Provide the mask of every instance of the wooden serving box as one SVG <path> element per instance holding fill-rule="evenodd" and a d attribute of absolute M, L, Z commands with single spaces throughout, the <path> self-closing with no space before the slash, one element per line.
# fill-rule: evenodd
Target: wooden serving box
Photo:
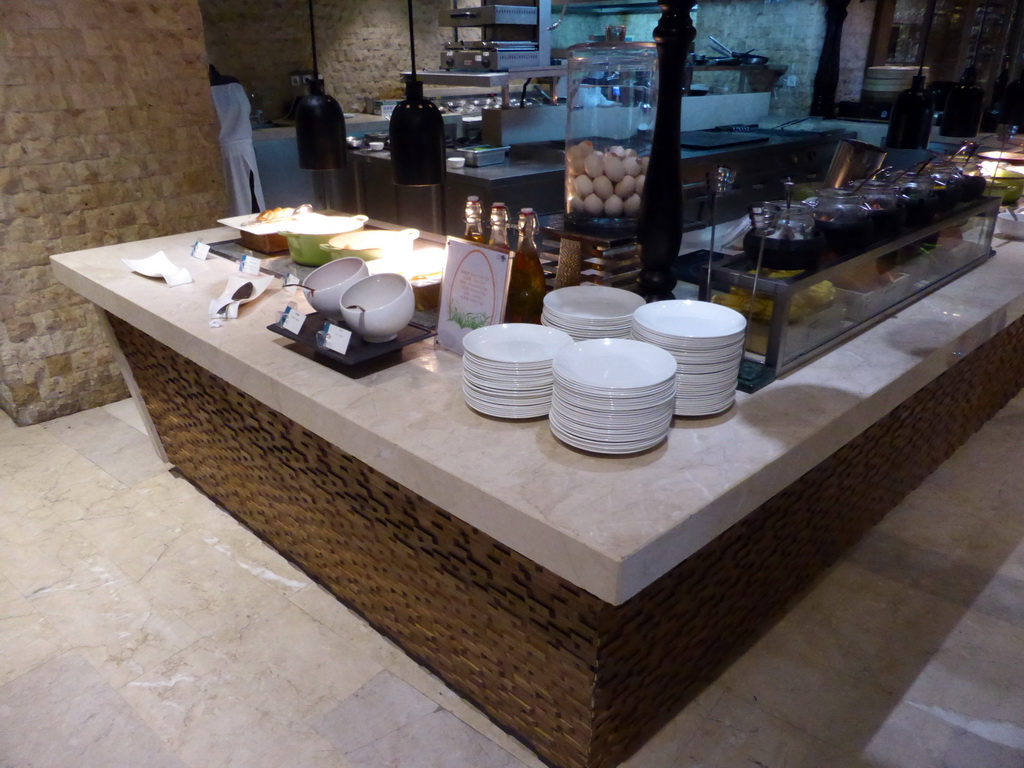
<path fill-rule="evenodd" d="M 277 233 L 257 234 L 241 229 L 240 231 L 240 240 L 243 247 L 269 254 L 289 250 L 288 242 L 286 237 Z"/>

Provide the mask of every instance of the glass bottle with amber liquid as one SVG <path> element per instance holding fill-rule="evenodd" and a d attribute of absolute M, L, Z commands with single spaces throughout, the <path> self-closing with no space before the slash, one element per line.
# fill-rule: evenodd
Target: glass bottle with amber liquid
<path fill-rule="evenodd" d="M 506 204 L 502 202 L 496 202 L 492 204 L 490 215 L 490 232 L 488 244 L 496 248 L 511 249 L 508 238 L 509 216 Z"/>
<path fill-rule="evenodd" d="M 519 233 L 519 243 L 511 264 L 509 287 L 505 315 L 505 322 L 540 324 L 545 292 L 545 279 L 535 239 L 538 225 L 537 215 L 532 208 L 523 208 L 520 212 L 518 225 Z"/>
<path fill-rule="evenodd" d="M 482 206 L 477 196 L 469 196 L 466 201 L 465 212 L 465 231 L 464 238 L 472 242 L 485 243 L 487 242 L 483 229 L 482 215 Z"/>

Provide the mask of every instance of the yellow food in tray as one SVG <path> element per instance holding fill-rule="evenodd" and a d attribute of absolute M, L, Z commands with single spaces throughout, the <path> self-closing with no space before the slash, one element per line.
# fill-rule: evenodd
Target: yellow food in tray
<path fill-rule="evenodd" d="M 790 308 L 789 323 L 799 322 L 829 306 L 835 298 L 836 293 L 834 285 L 828 281 L 821 281 L 801 291 L 794 296 Z M 751 307 L 751 293 L 748 289 L 732 285 L 728 294 L 715 294 L 711 302 L 729 307 L 747 315 Z M 753 300 L 752 322 L 769 325 L 774 311 L 774 299 L 771 295 L 759 293 Z M 783 279 L 799 275 L 803 270 L 762 270 L 761 277 L 769 279 Z"/>

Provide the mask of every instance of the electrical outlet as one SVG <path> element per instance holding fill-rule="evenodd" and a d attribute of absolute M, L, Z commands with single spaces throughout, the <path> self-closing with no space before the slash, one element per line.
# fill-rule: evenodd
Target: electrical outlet
<path fill-rule="evenodd" d="M 300 86 L 302 83 L 302 77 L 299 75 L 290 75 L 290 82 L 291 86 Z"/>
<path fill-rule="evenodd" d="M 798 79 L 796 75 L 787 75 L 781 78 L 781 84 L 785 87 L 796 87 L 798 83 Z"/>

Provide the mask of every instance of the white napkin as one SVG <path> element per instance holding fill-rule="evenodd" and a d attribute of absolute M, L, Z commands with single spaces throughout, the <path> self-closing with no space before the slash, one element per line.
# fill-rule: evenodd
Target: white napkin
<path fill-rule="evenodd" d="M 208 315 L 212 318 L 222 317 L 226 319 L 236 319 L 238 315 L 238 309 L 241 304 L 257 299 L 266 289 L 273 279 L 274 275 L 260 275 L 256 276 L 240 275 L 230 275 L 221 295 L 210 302 Z M 231 300 L 237 290 L 247 283 L 253 283 L 253 292 L 249 297 L 237 300 Z"/>
<path fill-rule="evenodd" d="M 125 264 L 134 271 L 145 276 L 154 278 L 159 277 L 164 279 L 169 286 L 185 285 L 194 281 L 187 268 L 175 266 L 163 251 L 159 251 L 153 255 L 143 259 L 134 260 L 122 259 Z"/>

